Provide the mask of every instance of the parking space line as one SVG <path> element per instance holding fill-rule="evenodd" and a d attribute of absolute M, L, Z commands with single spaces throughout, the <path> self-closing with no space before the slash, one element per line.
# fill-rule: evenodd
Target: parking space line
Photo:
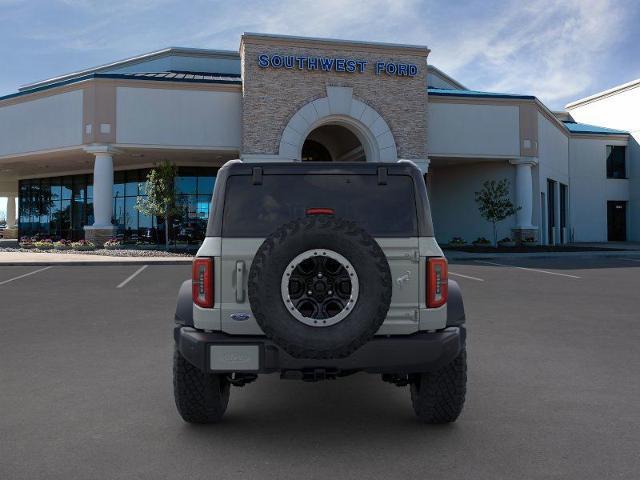
<path fill-rule="evenodd" d="M 476 263 L 488 264 L 489 265 L 509 267 L 522 270 L 536 272 L 541 273 L 578 279 L 582 278 L 581 277 L 574 275 L 555 272 L 544 270 L 530 268 L 511 265 L 491 262 L 478 260 L 475 260 Z"/>
<path fill-rule="evenodd" d="M 627 260 L 636 262 L 640 262 L 640 259 L 636 258 L 626 258 L 622 257 L 619 259 L 623 260 Z"/>
<path fill-rule="evenodd" d="M 147 265 L 143 265 L 142 267 L 137 270 L 118 285 L 117 286 L 116 288 L 120 289 L 133 279 L 144 270 L 149 266 Z"/>
<path fill-rule="evenodd" d="M 49 269 L 53 267 L 52 266 L 48 266 L 43 268 L 42 268 L 22 275 L 5 280 L 1 282 L 0 281 L 0 285 L 3 285 L 16 280 L 35 274 Z"/>
<path fill-rule="evenodd" d="M 484 282 L 484 279 L 479 278 L 462 274 L 456 273 L 449 271 L 449 275 L 457 276 L 463 278 L 477 281 L 482 282 Z"/>

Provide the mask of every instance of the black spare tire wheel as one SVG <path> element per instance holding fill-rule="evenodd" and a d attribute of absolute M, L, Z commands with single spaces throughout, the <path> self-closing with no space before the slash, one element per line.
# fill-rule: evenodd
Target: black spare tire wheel
<path fill-rule="evenodd" d="M 353 222 L 327 215 L 311 215 L 283 225 L 266 239 L 258 250 L 249 271 L 248 292 L 252 311 L 258 323 L 267 336 L 293 356 L 300 358 L 340 358 L 348 355 L 373 337 L 385 319 L 391 302 L 392 286 L 389 265 L 381 248 L 369 234 Z"/>

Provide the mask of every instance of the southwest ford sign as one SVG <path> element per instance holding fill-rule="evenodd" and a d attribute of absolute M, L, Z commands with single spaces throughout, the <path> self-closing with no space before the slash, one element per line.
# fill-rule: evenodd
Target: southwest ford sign
<path fill-rule="evenodd" d="M 262 68 L 266 68 L 315 71 L 337 72 L 341 72 L 353 74 L 359 74 L 364 73 L 367 69 L 372 68 L 376 75 L 384 74 L 389 76 L 414 77 L 417 73 L 417 65 L 411 64 L 377 61 L 370 67 L 367 61 L 332 57 L 313 57 L 289 55 L 271 54 L 260 54 L 258 57 L 258 65 Z"/>

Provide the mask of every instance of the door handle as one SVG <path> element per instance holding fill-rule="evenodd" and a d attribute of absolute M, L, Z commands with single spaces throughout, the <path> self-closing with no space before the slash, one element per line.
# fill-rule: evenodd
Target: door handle
<path fill-rule="evenodd" d="M 236 261 L 236 303 L 243 303 L 244 301 L 244 261 Z"/>

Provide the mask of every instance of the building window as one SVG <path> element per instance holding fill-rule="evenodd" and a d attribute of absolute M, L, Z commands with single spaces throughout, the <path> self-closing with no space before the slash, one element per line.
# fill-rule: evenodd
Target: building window
<path fill-rule="evenodd" d="M 554 230 L 556 226 L 556 191 L 555 193 L 556 181 L 547 178 L 547 239 L 549 244 L 555 244 L 556 240 L 554 237 Z"/>
<path fill-rule="evenodd" d="M 19 186 L 19 235 L 32 236 L 57 240 L 62 238 L 75 240 L 83 238 L 85 225 L 93 225 L 93 175 L 77 175 L 73 176 L 21 180 Z M 174 218 L 169 228 L 171 240 L 175 243 L 191 244 L 199 242 L 204 238 L 213 188 L 218 168 L 200 167 L 179 167 L 176 182 L 178 201 L 182 213 Z M 164 226 L 162 219 L 144 215 L 135 208 L 137 197 L 144 195 L 144 183 L 149 170 L 114 171 L 112 224 L 116 227 L 116 236 L 128 243 L 164 243 Z"/>
<path fill-rule="evenodd" d="M 86 217 L 89 210 L 87 202 L 91 205 L 91 200 L 86 198 L 87 184 L 92 176 L 84 175 L 76 175 L 74 176 L 21 180 L 19 186 L 19 204 L 20 208 L 19 231 L 21 236 L 32 236 L 44 238 L 61 239 L 73 239 L 82 238 L 82 226 L 88 223 Z"/>
<path fill-rule="evenodd" d="M 627 178 L 626 173 L 626 146 L 607 146 L 607 178 L 616 179 L 622 179 Z"/>
<path fill-rule="evenodd" d="M 560 240 L 562 244 L 566 243 L 569 240 L 566 238 L 567 234 L 567 221 L 568 199 L 568 186 L 561 183 L 560 186 Z"/>

